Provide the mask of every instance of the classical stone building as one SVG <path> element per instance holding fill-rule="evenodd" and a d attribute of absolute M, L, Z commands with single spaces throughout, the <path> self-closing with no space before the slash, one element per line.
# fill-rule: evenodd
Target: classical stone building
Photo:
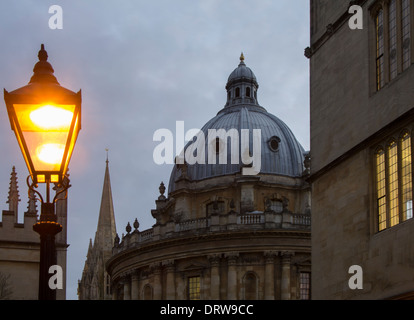
<path fill-rule="evenodd" d="M 167 188 L 161 183 L 155 209 L 151 213 L 155 220 L 154 227 L 140 231 L 137 219 L 126 227 L 126 233 L 121 239 L 116 235 L 112 256 L 105 264 L 111 280 L 112 298 L 117 299 L 304 299 L 310 299 L 311 258 L 310 215 L 310 188 L 305 180 L 309 170 L 307 154 L 286 125 L 278 118 L 259 105 L 257 94 L 259 86 L 254 74 L 241 57 L 239 65 L 230 75 L 226 84 L 227 102 L 222 110 L 201 129 L 206 141 L 200 144 L 201 135 L 187 145 L 184 153 L 186 157 L 177 158 Z M 260 167 L 257 163 L 246 164 L 259 149 Z M 218 130 L 223 129 L 224 134 L 207 138 L 213 129 Z M 242 142 L 247 136 L 249 142 L 246 148 Z M 260 136 L 255 135 L 254 129 L 260 130 Z M 191 163 L 197 156 L 199 161 Z"/>
<path fill-rule="evenodd" d="M 78 283 L 78 296 L 80 300 L 103 300 L 112 299 L 110 288 L 110 279 L 105 269 L 105 264 L 111 256 L 116 234 L 116 227 L 112 194 L 109 170 L 109 162 L 107 158 L 103 186 L 101 202 L 97 230 L 95 236 L 94 242 L 90 241 L 86 260 L 81 279 Z"/>
<path fill-rule="evenodd" d="M 412 88 L 414 81 L 414 2 L 410 0 L 389 0 L 347 1 L 311 0 L 311 45 L 305 52 L 310 59 L 311 119 L 311 154 L 312 161 L 310 181 L 312 185 L 312 295 L 314 299 L 369 299 L 414 298 L 414 247 L 413 197 L 412 138 L 414 126 L 414 92 Z M 352 15 L 348 13 L 350 5 L 359 5 L 362 9 L 363 29 L 352 30 L 348 22 Z M 348 282 L 352 275 L 361 276 L 361 288 L 352 290 Z M 357 274 L 349 273 L 350 266 L 359 265 L 363 270 Z"/>
<path fill-rule="evenodd" d="M 3 210 L 0 226 L 0 299 L 27 300 L 38 300 L 38 294 L 39 271 L 40 251 L 40 239 L 39 234 L 33 231 L 33 226 L 38 220 L 38 212 L 34 195 L 28 198 L 28 205 L 27 210 L 24 214 L 24 218 L 23 223 L 19 222 L 18 215 L 18 205 L 20 201 L 18 186 L 17 174 L 14 167 L 13 167 L 10 179 L 10 184 L 8 198 L 7 202 L 9 206 L 8 210 Z M 57 264 L 62 267 L 63 275 L 63 289 L 57 289 L 56 299 L 63 300 L 66 298 L 66 280 L 67 232 L 67 199 L 57 201 L 56 209 L 57 221 L 63 226 L 62 230 L 55 238 L 57 254 Z"/>

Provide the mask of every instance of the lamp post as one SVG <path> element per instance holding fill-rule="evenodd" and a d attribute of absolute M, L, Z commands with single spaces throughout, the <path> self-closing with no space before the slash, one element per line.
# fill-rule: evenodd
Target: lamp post
<path fill-rule="evenodd" d="M 56 300 L 56 290 L 49 288 L 49 268 L 57 263 L 55 240 L 55 235 L 62 230 L 62 226 L 57 221 L 55 210 L 55 203 L 58 199 L 58 195 L 64 192 L 70 187 L 66 175 L 68 166 L 81 125 L 81 91 L 75 93 L 61 86 L 54 75 L 54 69 L 47 60 L 48 56 L 42 43 L 38 56 L 39 60 L 34 67 L 33 74 L 28 85 L 10 92 L 4 91 L 4 98 L 12 130 L 15 134 L 29 172 L 27 182 L 29 189 L 36 193 L 41 203 L 41 213 L 40 218 L 33 228 L 40 236 L 39 300 Z M 50 183 L 55 184 L 60 190 L 51 201 L 50 193 Z M 46 185 L 46 199 L 36 189 L 40 183 Z"/>

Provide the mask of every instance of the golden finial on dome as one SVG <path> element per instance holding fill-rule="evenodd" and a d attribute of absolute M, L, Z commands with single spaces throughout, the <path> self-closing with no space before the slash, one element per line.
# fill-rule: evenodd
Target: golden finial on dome
<path fill-rule="evenodd" d="M 240 58 L 240 62 L 241 60 L 243 62 L 245 58 L 244 59 L 244 55 L 242 51 Z"/>

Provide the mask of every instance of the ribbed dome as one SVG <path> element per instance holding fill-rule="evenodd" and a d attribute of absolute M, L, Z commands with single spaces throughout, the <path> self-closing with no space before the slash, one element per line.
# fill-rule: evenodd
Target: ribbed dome
<path fill-rule="evenodd" d="M 241 156 L 242 151 L 241 144 L 241 133 L 242 129 L 248 129 L 250 133 L 249 143 L 250 155 L 253 156 L 253 129 L 261 129 L 261 157 L 260 174 L 270 174 L 294 177 L 302 176 L 304 169 L 303 163 L 305 151 L 286 124 L 277 117 L 267 112 L 265 108 L 258 105 L 256 99 L 243 97 L 235 98 L 230 94 L 226 105 L 216 116 L 206 123 L 201 130 L 205 137 L 205 164 L 196 163 L 192 165 L 186 164 L 186 173 L 189 180 L 197 181 L 220 176 L 240 173 L 244 166 Z M 223 129 L 227 132 L 232 129 L 236 129 L 239 134 L 238 147 L 240 152 L 238 164 L 231 164 L 231 145 L 229 138 L 227 142 L 227 164 L 218 164 L 218 154 L 214 165 L 208 162 L 208 135 L 209 129 Z M 226 87 L 228 92 L 232 92 L 237 87 L 246 88 L 249 82 L 253 86 L 252 90 L 257 88 L 256 78 L 251 70 L 245 66 L 242 55 L 239 67 L 234 70 L 230 76 Z M 169 192 L 175 191 L 175 182 L 182 176 L 181 167 L 175 165 L 172 171 L 169 183 Z M 190 142 L 186 145 L 185 150 L 194 143 Z"/>

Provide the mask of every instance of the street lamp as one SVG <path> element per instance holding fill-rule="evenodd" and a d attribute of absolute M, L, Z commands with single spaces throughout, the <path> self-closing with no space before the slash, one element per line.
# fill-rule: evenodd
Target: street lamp
<path fill-rule="evenodd" d="M 58 223 L 55 212 L 55 203 L 58 199 L 58 195 L 64 192 L 70 187 L 66 175 L 68 166 L 81 125 L 81 91 L 75 93 L 61 86 L 54 75 L 53 67 L 47 60 L 48 56 L 42 43 L 38 56 L 39 60 L 34 67 L 32 76 L 29 84 L 11 92 L 4 91 L 4 98 L 12 130 L 14 131 L 29 172 L 27 183 L 30 189 L 38 195 L 41 202 L 41 213 L 39 221 L 33 226 L 33 230 L 40 234 L 40 239 L 39 300 L 56 300 L 56 290 L 52 290 L 49 286 L 49 267 L 57 264 L 55 242 L 55 235 L 62 230 L 62 226 Z M 36 189 L 39 183 L 46 183 L 46 200 Z M 50 195 L 50 183 L 55 183 L 59 190 L 51 202 Z"/>

